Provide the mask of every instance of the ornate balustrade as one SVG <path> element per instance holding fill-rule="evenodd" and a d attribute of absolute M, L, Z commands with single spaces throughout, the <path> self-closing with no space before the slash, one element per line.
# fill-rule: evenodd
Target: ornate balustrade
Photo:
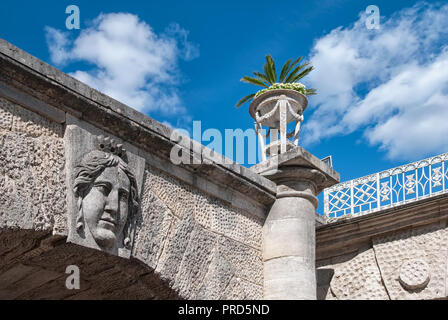
<path fill-rule="evenodd" d="M 448 152 L 440 155 L 377 173 L 338 184 L 324 190 L 324 214 L 327 222 L 333 222 L 345 218 L 349 218 L 364 215 L 436 195 L 447 192 L 448 178 Z"/>

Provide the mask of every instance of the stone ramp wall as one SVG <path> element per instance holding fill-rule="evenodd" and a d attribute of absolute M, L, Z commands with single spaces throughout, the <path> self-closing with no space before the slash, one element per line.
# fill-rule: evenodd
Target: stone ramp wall
<path fill-rule="evenodd" d="M 261 231 L 263 219 L 237 208 L 233 207 L 221 200 L 209 196 L 203 192 L 181 183 L 176 179 L 148 165 L 146 169 L 146 173 L 142 203 L 142 214 L 140 226 L 137 230 L 135 256 L 159 272 L 162 278 L 168 281 L 184 296 L 192 298 L 213 299 L 235 298 L 262 299 L 262 280 Z"/>
<path fill-rule="evenodd" d="M 198 165 L 173 165 L 167 156 L 176 142 L 170 141 L 170 129 L 151 119 L 88 87 L 0 39 L 0 237 L 0 295 L 7 298 L 133 298 L 236 299 L 259 299 L 263 297 L 262 227 L 267 213 L 275 198 L 275 184 L 268 180 L 236 164 L 217 164 L 211 158 Z M 90 143 L 77 145 L 77 140 L 72 140 L 74 131 L 85 143 L 100 134 L 112 137 L 125 145 L 137 171 L 137 180 L 140 191 L 140 209 L 136 222 L 135 234 L 129 255 L 114 255 L 67 242 L 74 203 L 72 171 L 82 153 L 89 151 Z M 57 289 L 65 275 L 65 266 L 75 264 L 86 271 L 85 284 L 90 283 L 84 293 L 72 294 Z M 44 282 L 33 282 L 33 271 Z M 23 288 L 17 292 L 12 289 L 17 283 Z M 103 280 L 103 284 L 90 280 L 96 277 Z M 195 144 L 184 140 L 183 147 Z M 135 291 L 122 291 L 127 285 Z"/>

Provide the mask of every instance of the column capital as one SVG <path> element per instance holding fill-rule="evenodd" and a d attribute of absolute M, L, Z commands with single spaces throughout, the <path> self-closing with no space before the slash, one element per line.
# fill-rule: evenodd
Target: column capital
<path fill-rule="evenodd" d="M 252 167 L 250 169 L 277 183 L 278 187 L 278 193 L 285 191 L 283 185 L 287 185 L 293 189 L 298 188 L 302 188 L 298 185 L 292 186 L 293 182 L 305 182 L 310 183 L 314 186 L 312 192 L 314 196 L 318 195 L 322 190 L 340 182 L 340 174 L 316 157 L 301 147 L 295 147 L 287 152 L 276 156 L 262 162 Z"/>
<path fill-rule="evenodd" d="M 280 166 L 276 171 L 272 171 L 270 175 L 264 175 L 268 178 L 278 184 L 286 183 L 296 181 L 310 182 L 314 184 L 318 188 L 326 185 L 328 178 L 324 173 L 319 170 L 307 167 L 297 166 Z"/>

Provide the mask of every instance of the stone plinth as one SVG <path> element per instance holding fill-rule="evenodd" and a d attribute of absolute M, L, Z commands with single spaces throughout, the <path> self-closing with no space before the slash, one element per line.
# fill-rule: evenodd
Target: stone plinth
<path fill-rule="evenodd" d="M 263 227 L 264 294 L 264 299 L 289 299 L 316 300 L 315 242 L 315 211 L 318 205 L 318 201 L 316 197 L 322 189 L 338 182 L 340 175 L 302 148 L 296 148 L 286 153 L 282 154 L 276 159 L 271 159 L 252 168 L 277 184 L 277 191 L 276 200 L 271 209 Z"/>

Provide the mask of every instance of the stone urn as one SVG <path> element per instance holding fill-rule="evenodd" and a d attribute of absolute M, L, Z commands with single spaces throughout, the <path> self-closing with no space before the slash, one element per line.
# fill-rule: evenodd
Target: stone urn
<path fill-rule="evenodd" d="M 309 103 L 305 95 L 294 90 L 286 89 L 275 89 L 265 92 L 253 100 L 249 107 L 249 112 L 251 116 L 255 121 L 255 126 L 262 149 L 263 160 L 266 160 L 266 156 L 286 152 L 298 145 L 298 138 L 300 129 L 300 125 L 303 120 L 303 113 Z M 287 134 L 287 125 L 296 120 L 295 130 Z M 262 126 L 268 127 L 269 131 L 267 135 L 263 135 L 262 130 Z M 270 136 L 271 142 L 265 147 L 265 139 Z"/>
<path fill-rule="evenodd" d="M 308 101 L 305 95 L 294 90 L 284 89 L 273 89 L 275 90 L 270 90 L 262 94 L 253 100 L 249 107 L 249 112 L 252 118 L 259 123 L 270 128 L 280 128 L 281 105 L 286 104 L 286 124 L 298 119 L 302 114 L 308 105 Z"/>

